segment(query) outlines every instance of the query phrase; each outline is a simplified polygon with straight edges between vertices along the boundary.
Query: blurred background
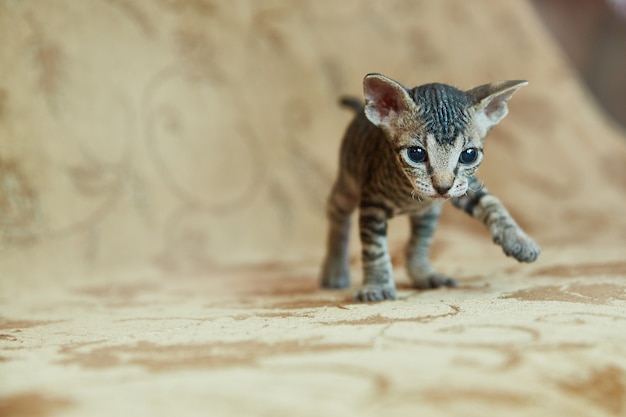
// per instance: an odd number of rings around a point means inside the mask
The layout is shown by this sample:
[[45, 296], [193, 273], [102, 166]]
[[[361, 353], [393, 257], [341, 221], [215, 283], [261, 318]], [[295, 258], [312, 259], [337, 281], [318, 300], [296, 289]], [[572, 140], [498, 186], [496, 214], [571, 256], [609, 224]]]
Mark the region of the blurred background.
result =
[[[352, 115], [336, 105], [339, 95], [362, 96], [362, 77], [369, 72], [381, 72], [410, 86], [436, 81], [466, 88], [502, 79], [528, 79], [531, 84], [512, 99], [508, 118], [491, 133], [480, 176], [508, 205], [519, 222], [545, 244], [605, 237], [617, 230], [607, 208], [623, 202], [625, 170], [621, 150], [623, 137], [610, 118], [624, 122], [626, 93], [623, 1], [504, 1], [480, 0], [470, 3], [456, 0], [330, 1], [99, 0], [15, 1], [0, 1], [0, 271], [6, 276], [65, 276], [147, 269], [166, 274], [205, 275], [220, 268], [249, 263], [297, 262], [318, 263], [325, 247], [325, 200], [337, 170], [337, 156], [341, 136]], [[479, 233], [488, 240], [482, 227], [455, 213], [444, 223], [459, 233]], [[588, 153], [581, 170], [580, 149]], [[490, 248], [487, 253], [501, 256], [498, 247]], [[591, 232], [605, 226], [608, 234]], [[558, 227], [566, 218], [569, 227]]]
[[572, 65], [576, 68], [582, 78], [607, 113], [625, 128], [626, 126], [626, 1], [622, 0], [533, 0], [533, 4], [544, 23], [563, 49]]

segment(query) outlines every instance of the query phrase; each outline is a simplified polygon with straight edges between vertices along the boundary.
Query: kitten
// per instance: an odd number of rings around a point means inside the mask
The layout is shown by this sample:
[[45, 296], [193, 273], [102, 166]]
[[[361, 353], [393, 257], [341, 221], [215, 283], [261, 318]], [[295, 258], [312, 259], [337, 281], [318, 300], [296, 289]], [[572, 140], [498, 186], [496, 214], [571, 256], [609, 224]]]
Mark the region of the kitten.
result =
[[483, 142], [487, 132], [507, 115], [507, 100], [527, 81], [507, 81], [483, 85], [465, 92], [444, 84], [426, 84], [409, 90], [397, 82], [379, 74], [368, 74], [364, 80], [365, 107], [356, 101], [344, 100], [346, 104], [358, 110], [358, 114], [348, 128], [341, 147], [339, 174], [328, 201], [327, 214], [330, 224], [326, 253], [322, 274], [322, 286], [328, 288], [349, 287], [349, 262], [348, 243], [351, 214], [358, 205], [364, 285], [354, 297], [360, 301], [376, 301], [397, 298], [387, 243], [387, 219], [400, 214], [407, 214], [410, 220], [411, 236], [406, 248], [408, 274], [416, 288], [433, 288], [456, 285], [456, 280], [433, 271], [428, 257], [431, 238], [437, 223], [443, 202], [450, 199], [455, 206], [483, 222], [490, 231], [494, 242], [502, 246], [504, 253], [522, 262], [532, 262], [539, 256], [540, 248], [516, 223], [499, 200], [488, 192], [474, 175], [483, 158]]

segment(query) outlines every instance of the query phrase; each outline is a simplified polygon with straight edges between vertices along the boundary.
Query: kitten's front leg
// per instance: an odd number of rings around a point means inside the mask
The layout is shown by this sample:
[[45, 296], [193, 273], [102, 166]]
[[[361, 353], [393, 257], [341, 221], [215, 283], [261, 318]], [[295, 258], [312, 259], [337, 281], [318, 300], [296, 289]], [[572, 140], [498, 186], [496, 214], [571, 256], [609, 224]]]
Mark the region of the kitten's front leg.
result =
[[455, 280], [444, 275], [434, 272], [431, 266], [429, 258], [429, 250], [433, 234], [438, 222], [441, 211], [441, 205], [437, 204], [433, 204], [428, 211], [410, 216], [411, 230], [410, 239], [406, 247], [406, 265], [408, 273], [415, 287], [421, 289], [436, 288], [444, 286], [456, 286], [457, 284]]
[[363, 203], [360, 208], [359, 220], [360, 236], [362, 247], [362, 260], [364, 276], [364, 285], [355, 296], [356, 301], [373, 301], [392, 300], [396, 299], [396, 290], [392, 274], [392, 266], [387, 244], [387, 217], [383, 208]]
[[458, 208], [462, 209], [473, 217], [483, 222], [491, 232], [494, 242], [502, 247], [504, 252], [507, 256], [511, 256], [521, 262], [532, 262], [536, 260], [540, 253], [540, 248], [516, 223], [499, 199], [489, 193], [487, 189], [483, 187], [475, 177], [470, 178], [470, 189], [466, 195], [452, 199], [453, 204]]

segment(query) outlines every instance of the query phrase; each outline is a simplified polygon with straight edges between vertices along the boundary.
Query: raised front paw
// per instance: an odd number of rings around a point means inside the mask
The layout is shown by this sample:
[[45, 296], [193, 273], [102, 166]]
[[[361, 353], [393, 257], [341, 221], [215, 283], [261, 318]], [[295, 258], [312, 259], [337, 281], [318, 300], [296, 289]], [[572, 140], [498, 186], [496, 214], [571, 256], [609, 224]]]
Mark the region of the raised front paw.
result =
[[354, 298], [356, 300], [354, 301], [369, 302], [388, 300], [394, 300], [397, 298], [395, 286], [392, 284], [382, 285], [368, 284], [363, 287], [356, 293]]
[[504, 252], [507, 256], [511, 256], [521, 262], [532, 262], [537, 259], [541, 251], [539, 246], [525, 233], [517, 227], [510, 227], [502, 230], [493, 236], [493, 241], [502, 247]]

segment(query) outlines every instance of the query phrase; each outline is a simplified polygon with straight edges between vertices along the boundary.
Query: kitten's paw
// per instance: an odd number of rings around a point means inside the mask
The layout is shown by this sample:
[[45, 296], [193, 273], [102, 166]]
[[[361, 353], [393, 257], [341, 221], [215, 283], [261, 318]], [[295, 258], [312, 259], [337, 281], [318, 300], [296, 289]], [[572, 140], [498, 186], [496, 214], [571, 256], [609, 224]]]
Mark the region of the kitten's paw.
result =
[[521, 262], [532, 262], [537, 259], [541, 251], [540, 247], [528, 235], [518, 228], [508, 228], [493, 237], [494, 242], [502, 247], [504, 252], [507, 256], [511, 256]]
[[356, 293], [354, 297], [355, 301], [366, 302], [370, 302], [388, 300], [394, 300], [397, 298], [395, 286], [393, 285], [378, 285], [368, 284], [363, 287]]
[[350, 280], [349, 276], [341, 276], [337, 277], [323, 277], [321, 283], [321, 287], [328, 289], [341, 289], [348, 288], [350, 284]]
[[419, 289], [433, 289], [443, 287], [457, 287], [457, 281], [452, 278], [442, 274], [432, 272], [432, 273], [418, 279], [413, 279], [414, 286]]
[[323, 288], [334, 289], [341, 289], [349, 287], [350, 283], [349, 269], [345, 266], [330, 263], [325, 265], [322, 272], [321, 285]]

